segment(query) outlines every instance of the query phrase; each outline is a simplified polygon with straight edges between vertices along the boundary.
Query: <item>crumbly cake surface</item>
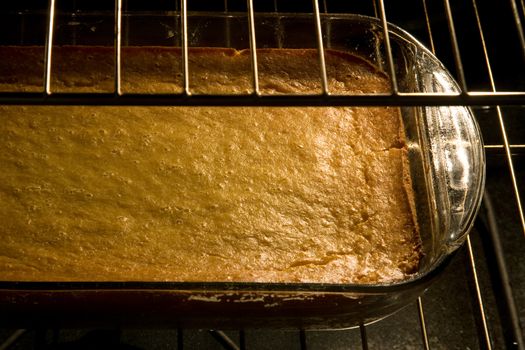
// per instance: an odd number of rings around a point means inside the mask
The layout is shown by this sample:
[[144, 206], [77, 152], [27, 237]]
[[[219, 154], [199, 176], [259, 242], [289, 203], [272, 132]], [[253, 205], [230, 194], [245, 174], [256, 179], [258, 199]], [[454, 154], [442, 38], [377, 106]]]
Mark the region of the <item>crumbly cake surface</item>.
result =
[[[420, 254], [419, 239], [410, 200], [412, 195], [407, 178], [406, 148], [398, 108], [389, 107], [293, 108], [259, 107], [100, 107], [80, 106], [52, 107], [0, 106], [0, 222], [0, 281], [224, 281], [373, 283], [400, 280], [417, 270]], [[249, 53], [230, 50], [210, 49], [190, 51], [191, 82], [194, 92], [243, 93], [250, 90], [251, 83]], [[315, 50], [261, 50], [259, 54], [262, 93], [314, 93], [320, 88]], [[179, 91], [180, 85], [179, 63], [180, 51], [155, 48], [129, 48], [123, 52], [123, 90], [140, 92]], [[112, 87], [112, 74], [103, 71], [112, 65], [111, 50], [87, 48], [57, 48], [57, 71], [52, 80], [59, 91], [103, 91]], [[388, 92], [388, 80], [367, 63], [354, 57], [330, 51], [326, 52], [330, 86], [333, 92]], [[0, 90], [38, 90], [42, 77], [17, 71], [17, 63], [31, 58], [39, 65], [38, 48], [2, 48], [0, 53], [11, 60], [0, 68]], [[89, 54], [98, 67], [79, 63]]]

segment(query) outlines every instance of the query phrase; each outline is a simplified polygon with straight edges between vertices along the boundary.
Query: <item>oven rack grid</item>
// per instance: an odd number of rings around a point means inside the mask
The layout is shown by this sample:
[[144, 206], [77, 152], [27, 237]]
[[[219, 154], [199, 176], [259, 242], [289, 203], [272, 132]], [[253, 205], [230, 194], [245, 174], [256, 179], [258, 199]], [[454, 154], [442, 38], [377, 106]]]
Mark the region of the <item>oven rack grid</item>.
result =
[[[503, 144], [486, 144], [486, 151], [494, 149], [503, 150], [510, 175], [521, 224], [521, 235], [525, 235], [525, 219], [514, 162], [513, 153], [525, 149], [523, 144], [511, 144], [507, 136], [504, 112], [500, 105], [525, 106], [525, 91], [498, 91], [492, 71], [491, 63], [476, 0], [471, 0], [471, 9], [476, 19], [477, 27], [484, 54], [483, 60], [487, 70], [490, 83], [490, 92], [470, 91], [467, 86], [464, 67], [459, 49], [454, 18], [449, 0], [443, 0], [457, 78], [460, 86], [460, 94], [428, 94], [399, 92], [395, 73], [392, 50], [390, 46], [385, 0], [372, 0], [375, 14], [383, 24], [387, 63], [392, 93], [387, 95], [353, 95], [339, 96], [331, 94], [328, 88], [324, 52], [323, 34], [321, 24], [322, 16], [329, 14], [326, 0], [321, 3], [323, 11], [320, 10], [319, 0], [313, 0], [313, 14], [319, 59], [322, 91], [319, 95], [303, 96], [266, 96], [259, 93], [258, 66], [253, 0], [247, 0], [250, 53], [252, 68], [252, 93], [244, 95], [193, 95], [189, 79], [188, 50], [187, 0], [181, 0], [177, 4], [179, 8], [182, 56], [183, 92], [179, 94], [125, 94], [121, 88], [121, 63], [123, 0], [115, 0], [114, 43], [114, 93], [56, 93], [51, 88], [51, 71], [53, 55], [54, 25], [56, 13], [56, 0], [50, 0], [47, 15], [47, 33], [45, 43], [44, 76], [42, 92], [0, 92], [0, 104], [69, 105], [77, 104], [96, 105], [181, 105], [198, 106], [202, 105], [285, 106], [410, 105], [454, 105], [493, 106], [496, 110]], [[524, 349], [525, 345], [519, 321], [519, 314], [512, 293], [497, 225], [489, 195], [485, 192], [484, 205], [487, 219], [486, 228], [491, 240], [505, 298], [505, 303], [510, 319], [511, 336], [506, 341], [507, 345], [519, 349]], [[482, 292], [479, 282], [474, 249], [469, 236], [465, 246], [476, 297], [476, 315], [480, 347], [488, 349], [493, 348]], [[525, 7], [523, 1], [510, 0], [515, 27], [522, 55], [525, 60], [525, 37], [522, 20], [525, 15]], [[209, 331], [225, 349], [245, 349], [244, 330], [239, 332], [239, 346], [222, 331]], [[417, 308], [422, 342], [425, 349], [431, 349], [425, 319], [425, 311], [422, 299], [417, 298]], [[435, 52], [433, 37], [426, 0], [421, 0], [425, 11], [425, 20], [432, 51]], [[1, 345], [1, 349], [7, 348], [24, 334], [25, 330], [18, 330]], [[362, 349], [368, 349], [366, 325], [360, 325]], [[299, 329], [299, 341], [301, 349], [306, 349], [307, 345], [305, 331]], [[179, 330], [177, 343], [182, 349], [183, 331]], [[226, 0], [224, 9], [227, 14], [228, 5]], [[276, 12], [278, 4], [274, 1]]]
[[[338, 95], [330, 92], [325, 61], [325, 46], [321, 19], [329, 14], [325, 0], [323, 3], [324, 12], [320, 11], [319, 0], [312, 0], [313, 8], [312, 19], [314, 23], [320, 73], [321, 90], [319, 94], [303, 95], [294, 94], [280, 95], [267, 95], [260, 93], [259, 84], [255, 14], [253, 0], [247, 0], [247, 11], [251, 65], [251, 78], [252, 92], [247, 94], [224, 95], [214, 94], [192, 94], [189, 76], [188, 49], [189, 51], [187, 0], [179, 0], [175, 16], [179, 16], [180, 43], [182, 59], [182, 80], [183, 84], [181, 93], [124, 93], [121, 87], [121, 69], [123, 0], [115, 0], [113, 44], [114, 48], [114, 71], [113, 92], [79, 93], [53, 91], [51, 82], [54, 38], [57, 9], [56, 0], [49, 0], [45, 46], [43, 84], [41, 92], [26, 92], [6, 91], [0, 92], [0, 104], [69, 105], [151, 105], [222, 106], [300, 106], [401, 105], [405, 106], [462, 105], [480, 106], [509, 105], [525, 105], [525, 91], [497, 91], [493, 78], [481, 23], [475, 0], [472, 2], [485, 55], [484, 60], [490, 76], [490, 91], [481, 91], [469, 90], [465, 77], [465, 71], [461, 56], [452, 12], [449, 0], [445, 0], [446, 16], [456, 71], [456, 77], [460, 86], [460, 93], [431, 93], [403, 92], [399, 90], [394, 64], [384, 0], [373, 0], [375, 16], [380, 19], [383, 29], [387, 71], [390, 79], [391, 94], [372, 94]], [[522, 51], [525, 57], [525, 36], [516, 0], [510, 0], [513, 4], [513, 15]], [[428, 12], [425, 16], [431, 48], [434, 53], [434, 45]], [[225, 1], [225, 14], [229, 7]], [[422, 0], [426, 11], [426, 0]]]

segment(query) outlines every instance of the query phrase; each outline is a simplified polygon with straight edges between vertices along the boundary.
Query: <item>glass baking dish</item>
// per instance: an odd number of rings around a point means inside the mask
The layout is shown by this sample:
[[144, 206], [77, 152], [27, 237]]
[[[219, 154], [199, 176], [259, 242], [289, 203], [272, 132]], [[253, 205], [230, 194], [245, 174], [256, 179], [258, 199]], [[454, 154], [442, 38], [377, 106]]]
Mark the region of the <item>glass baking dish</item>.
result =
[[[0, 281], [0, 324], [25, 326], [40, 322], [70, 326], [77, 324], [97, 324], [174, 325], [186, 327], [216, 327], [220, 328], [277, 327], [330, 329], [356, 326], [375, 321], [400, 309], [421, 295], [446, 266], [452, 254], [462, 243], [471, 227], [480, 204], [485, 175], [485, 162], [482, 142], [478, 126], [469, 108], [442, 106], [401, 106], [407, 140], [410, 169], [424, 256], [419, 271], [407, 280], [389, 284], [258, 283], [134, 282], [34, 282]], [[397, 80], [401, 93], [431, 93], [458, 94], [459, 89], [450, 74], [435, 57], [408, 33], [393, 25], [388, 25]], [[323, 15], [322, 20], [325, 48], [333, 50], [341, 50], [365, 58], [384, 71], [388, 71], [382, 25], [378, 19], [357, 15]], [[191, 47], [222, 47], [245, 49], [249, 47], [248, 22], [246, 14], [209, 14], [195, 13], [188, 16], [189, 43]], [[257, 14], [255, 18], [258, 48], [316, 48], [313, 15]], [[171, 13], [154, 14], [145, 13], [124, 15], [123, 46], [180, 46], [179, 17]], [[86, 14], [58, 14], [55, 35], [57, 45], [113, 45], [113, 14], [102, 13]], [[17, 42], [20, 36], [6, 34], [5, 44], [42, 45], [44, 34], [45, 15], [38, 15], [30, 21], [36, 28], [26, 30], [23, 42]]]

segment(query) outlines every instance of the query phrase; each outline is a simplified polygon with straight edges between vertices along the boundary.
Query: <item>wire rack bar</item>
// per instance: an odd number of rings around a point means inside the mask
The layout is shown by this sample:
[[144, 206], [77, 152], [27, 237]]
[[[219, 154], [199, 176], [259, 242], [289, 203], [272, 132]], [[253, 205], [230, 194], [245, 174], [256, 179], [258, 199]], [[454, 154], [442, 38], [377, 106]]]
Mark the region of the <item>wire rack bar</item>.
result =
[[[484, 147], [486, 149], [504, 149], [505, 147], [505, 145], [499, 144], [485, 144]], [[525, 149], [525, 144], [511, 144], [508, 146], [512, 149]]]
[[[516, 29], [518, 34], [519, 39], [521, 48], [524, 56], [525, 58], [525, 35], [519, 12], [518, 7], [516, 3], [516, 0], [510, 0], [510, 2], [514, 19], [516, 25]], [[525, 11], [525, 7], [522, 0], [522, 10]]]
[[251, 95], [210, 95], [204, 94], [200, 95], [182, 94], [129, 94], [123, 93], [120, 97], [112, 93], [55, 93], [48, 95], [36, 92], [0, 92], [0, 104], [9, 105], [107, 105], [186, 106], [438, 106], [442, 105], [459, 106], [470, 105], [474, 106], [507, 105], [525, 105], [525, 93], [487, 93], [460, 95], [462, 96], [418, 93], [391, 95], [373, 95], [369, 94], [344, 96], [336, 95], [262, 95], [257, 96]]
[[509, 329], [512, 335], [512, 339], [506, 344], [511, 348], [521, 350], [525, 350], [525, 345], [522, 331], [521, 330], [519, 317], [511, 286], [511, 282], [505, 260], [500, 236], [493, 205], [489, 193], [485, 191], [483, 199], [483, 204], [486, 212], [488, 237], [489, 237], [491, 246], [493, 248], [495, 260], [497, 268], [497, 275], [500, 280], [500, 284], [503, 292], [506, 308], [505, 313], [509, 318], [511, 323]]
[[245, 350], [246, 348], [246, 338], [245, 331], [241, 329], [239, 332], [239, 344], [240, 350]]
[[299, 332], [299, 337], [300, 349], [303, 350], [307, 350], [307, 345], [306, 332], [304, 329], [300, 329]]
[[460, 53], [452, 12], [449, 0], [444, 0], [446, 17], [451, 41], [454, 59], [459, 82], [462, 92], [465, 93], [468, 91], [465, 75]]
[[20, 28], [19, 32], [20, 38], [20, 44], [23, 45], [25, 44], [26, 23], [26, 21], [25, 16], [21, 16], [20, 21]]
[[[332, 49], [332, 22], [330, 21], [326, 21], [325, 29], [326, 37], [326, 48], [331, 49]], [[327, 12], [323, 13], [326, 14], [326, 13]]]
[[115, 74], [114, 89], [116, 95], [122, 95], [121, 86], [121, 50], [122, 28], [122, 0], [115, 0], [115, 36], [114, 40], [115, 52]]
[[320, 13], [318, 0], [313, 0], [314, 15], [316, 34], [317, 43], [318, 47], [318, 55], [320, 70], [322, 89], [324, 95], [329, 95], [328, 86], [328, 82], [326, 66], [323, 39], [321, 23]]
[[421, 334], [423, 342], [423, 345], [425, 350], [429, 350], [430, 349], [427, 330], [425, 318], [424, 313], [422, 298], [418, 296], [417, 302], [419, 319], [421, 330]]
[[473, 249], [471, 243], [470, 236], [467, 235], [467, 239], [466, 241], [470, 267], [472, 272], [472, 276], [474, 284], [476, 295], [476, 299], [478, 306], [478, 310], [480, 318], [483, 337], [480, 339], [480, 343], [482, 343], [484, 348], [490, 350], [492, 349], [492, 345], [485, 311], [484, 304], [478, 277], [477, 269], [474, 257]]
[[[379, 38], [377, 38], [374, 43], [375, 57], [379, 58], [383, 57], [381, 43]], [[379, 19], [379, 14], [378, 9], [377, 0], [372, 0], [372, 5], [373, 9], [374, 17]], [[376, 63], [379, 69], [379, 70], [384, 71], [384, 67], [383, 60], [379, 59]]]
[[[376, 0], [372, 0], [372, 4], [374, 13], [374, 17], [379, 18], [378, 7], [377, 2]], [[379, 55], [378, 57], [380, 57]]]
[[278, 17], [277, 19], [276, 28], [277, 46], [279, 49], [283, 48], [283, 39], [285, 36], [281, 17]]
[[210, 330], [209, 333], [224, 349], [229, 350], [240, 350], [240, 349], [234, 341], [227, 335], [223, 331], [219, 330]]
[[[232, 47], [231, 40], [231, 18], [226, 16], [225, 29], [226, 47]], [[224, 13], [227, 13], [227, 0], [225, 3]]]
[[[502, 111], [500, 106], [496, 106], [497, 110], [498, 119], [505, 149], [510, 173], [520, 218], [523, 236], [525, 233], [525, 216], [519, 191], [517, 178], [515, 172], [510, 145], [507, 134]], [[495, 82], [492, 71], [490, 60], [482, 26], [477, 5], [476, 0], [472, 0], [473, 11], [475, 16], [484, 54], [485, 64], [487, 68], [490, 81], [491, 88], [493, 92], [497, 91]]]
[[183, 96], [190, 96], [191, 94], [189, 84], [189, 73], [188, 50], [188, 27], [187, 20], [188, 22], [187, 7], [187, 0], [181, 0], [181, 18], [182, 52], [182, 60], [183, 82]]
[[19, 338], [27, 332], [27, 330], [25, 329], [18, 329], [13, 332], [7, 339], [0, 344], [0, 350], [7, 350], [18, 341]]
[[428, 11], [427, 4], [427, 0], [422, 0], [422, 3], [425, 17], [426, 27], [429, 39], [430, 47], [430, 48], [433, 53], [435, 53], [435, 49], [433, 37], [431, 28], [429, 12]]
[[45, 65], [44, 76], [44, 91], [45, 95], [51, 95], [51, 79], [52, 59], [52, 55], [53, 39], [54, 31], [55, 9], [56, 5], [54, 0], [49, 1], [48, 19], [48, 23], [46, 40], [45, 47], [45, 60], [44, 67]]
[[514, 167], [514, 163], [512, 158], [512, 154], [510, 142], [507, 135], [506, 128], [502, 112], [500, 106], [497, 106], [497, 113], [503, 140], [504, 144], [504, 148], [507, 160], [515, 197], [521, 223], [522, 230], [522, 234], [525, 235], [525, 217], [520, 194], [518, 186], [518, 182]]
[[253, 4], [253, 0], [247, 0], [248, 15], [249, 23], [249, 35], [250, 51], [252, 71], [252, 75], [253, 91], [254, 95], [258, 96], [260, 95], [258, 73], [258, 69], [257, 50], [255, 28], [255, 24]]
[[[125, 46], [129, 46], [130, 44], [130, 31], [131, 33], [130, 26], [131, 28], [130, 20], [127, 20], [123, 23], [125, 23], [124, 36], [124, 44]], [[128, 7], [129, 1], [128, 3], [127, 1], [122, 4], [123, 9], [123, 13], [128, 13]], [[175, 20], [175, 23], [178, 23], [179, 19], [177, 17]], [[180, 46], [180, 44], [176, 42], [177, 46]]]
[[364, 324], [360, 324], [359, 326], [361, 339], [362, 346], [362, 350], [367, 350], [369, 349], [368, 345], [368, 341], [367, 336], [366, 327]]
[[379, 13], [382, 24], [383, 30], [384, 40], [386, 51], [387, 64], [389, 72], [392, 91], [393, 96], [398, 94], [398, 85], [395, 71], [395, 67], [390, 39], [390, 37], [386, 15], [384, 0], [379, 0]]

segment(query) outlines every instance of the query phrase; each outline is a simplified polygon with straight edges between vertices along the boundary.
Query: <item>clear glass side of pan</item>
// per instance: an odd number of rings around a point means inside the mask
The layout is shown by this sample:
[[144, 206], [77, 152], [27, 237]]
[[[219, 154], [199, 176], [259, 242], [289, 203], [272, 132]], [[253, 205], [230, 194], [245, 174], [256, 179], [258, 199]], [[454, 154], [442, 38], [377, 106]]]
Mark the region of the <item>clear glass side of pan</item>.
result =
[[[402, 106], [401, 110], [407, 140], [410, 174], [414, 197], [424, 256], [419, 272], [414, 278], [431, 271], [462, 244], [471, 226], [480, 204], [485, 174], [485, 162], [480, 131], [470, 109], [466, 107], [456, 106]], [[391, 47], [399, 94], [444, 94], [457, 95], [459, 90], [452, 76], [440, 62], [412, 36], [394, 25], [389, 25]], [[329, 30], [328, 47], [354, 53], [368, 60], [384, 71], [388, 70], [388, 63], [384, 41], [383, 29], [379, 21], [359, 16], [326, 18], [325, 25]]]

